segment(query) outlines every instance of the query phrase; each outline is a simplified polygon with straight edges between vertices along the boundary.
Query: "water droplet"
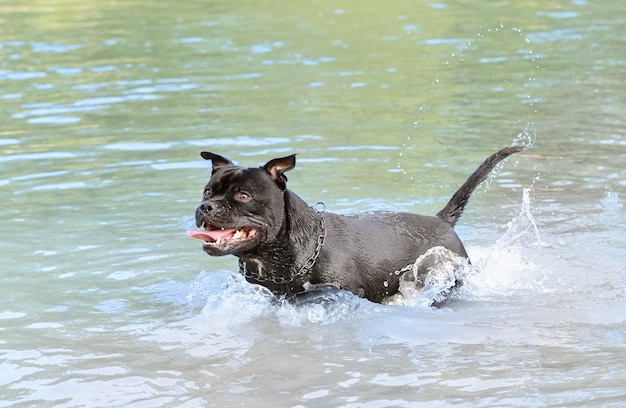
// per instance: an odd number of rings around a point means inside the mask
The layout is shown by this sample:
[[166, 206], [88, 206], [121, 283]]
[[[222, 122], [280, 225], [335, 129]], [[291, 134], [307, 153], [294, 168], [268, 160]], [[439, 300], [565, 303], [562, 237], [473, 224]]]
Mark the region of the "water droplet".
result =
[[383, 284], [385, 287], [388, 287], [389, 285], [388, 281], [384, 281]]

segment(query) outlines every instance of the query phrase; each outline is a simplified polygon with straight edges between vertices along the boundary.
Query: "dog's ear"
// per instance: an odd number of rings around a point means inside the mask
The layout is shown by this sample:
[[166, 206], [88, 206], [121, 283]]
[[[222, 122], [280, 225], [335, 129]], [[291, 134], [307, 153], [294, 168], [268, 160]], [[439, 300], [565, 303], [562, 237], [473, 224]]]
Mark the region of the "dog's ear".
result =
[[228, 159], [216, 154], [210, 152], [202, 151], [200, 156], [206, 160], [211, 160], [212, 162], [212, 168], [213, 166], [212, 174], [214, 174], [220, 167], [228, 165], [233, 165], [233, 163]]
[[284, 174], [284, 172], [291, 170], [295, 167], [296, 161], [296, 155], [294, 154], [286, 157], [272, 159], [263, 166], [263, 169], [269, 173], [273, 180], [280, 184], [284, 189], [287, 178]]

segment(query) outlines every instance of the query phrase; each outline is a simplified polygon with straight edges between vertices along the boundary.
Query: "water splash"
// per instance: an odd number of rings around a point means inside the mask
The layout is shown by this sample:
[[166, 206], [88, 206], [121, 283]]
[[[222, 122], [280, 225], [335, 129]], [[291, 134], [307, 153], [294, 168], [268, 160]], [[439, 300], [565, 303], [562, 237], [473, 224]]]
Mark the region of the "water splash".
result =
[[607, 190], [605, 198], [602, 199], [601, 202], [603, 209], [608, 213], [617, 213], [623, 209], [623, 205], [620, 200], [618, 193], [610, 190]]
[[523, 146], [527, 149], [533, 147], [536, 140], [536, 130], [535, 126], [533, 122], [528, 122], [524, 128], [513, 140], [512, 145], [516, 146], [518, 145]]
[[426, 253], [419, 257], [409, 270], [401, 276], [400, 281], [399, 293], [390, 298], [386, 303], [390, 304], [401, 304], [406, 305], [428, 307], [442, 303], [448, 299], [454, 287], [461, 281], [468, 263], [466, 259], [443, 247], [439, 246], [429, 249]]
[[551, 289], [542, 287], [545, 276], [544, 272], [540, 273], [544, 276], [535, 281], [534, 274], [538, 269], [526, 255], [521, 247], [501, 247], [497, 245], [487, 247], [474, 247], [469, 249], [472, 265], [470, 272], [466, 274], [463, 284], [459, 291], [459, 298], [466, 300], [486, 300], [494, 298], [511, 297], [514, 293], [529, 291], [547, 293]]
[[489, 298], [493, 296], [508, 296], [517, 291], [523, 290], [538, 291], [545, 294], [554, 290], [543, 286], [548, 271], [540, 271], [538, 267], [533, 264], [532, 258], [525, 254], [529, 248], [533, 250], [535, 258], [537, 249], [549, 246], [541, 238], [538, 227], [531, 210], [530, 188], [524, 188], [519, 214], [507, 223], [507, 230], [494, 244], [488, 247], [474, 247], [468, 249], [472, 262], [471, 272], [465, 276], [464, 285], [461, 290], [463, 298], [471, 299], [476, 298]]
[[509, 247], [520, 241], [522, 238], [526, 239], [530, 238], [529, 246], [543, 247], [548, 245], [541, 239], [537, 225], [531, 211], [530, 200], [530, 188], [523, 188], [523, 195], [519, 215], [507, 224], [507, 230], [503, 236], [497, 241], [496, 246], [501, 248], [505, 247]]
[[206, 274], [198, 278], [193, 284], [190, 292], [186, 299], [190, 303], [204, 302], [199, 316], [191, 320], [195, 326], [198, 320], [209, 322], [208, 326], [217, 327], [224, 326], [231, 328], [248, 324], [259, 319], [270, 321], [278, 321], [281, 326], [297, 327], [305, 323], [325, 325], [352, 318], [356, 315], [358, 310], [369, 302], [349, 292], [329, 287], [304, 293], [293, 297], [276, 297], [267, 289], [261, 286], [248, 283], [240, 274], [231, 274], [225, 279], [226, 272]]
[[230, 323], [235, 325], [245, 323], [259, 317], [267, 315], [271, 310], [274, 299], [274, 295], [266, 288], [262, 286], [249, 284], [240, 274], [231, 274], [225, 283], [213, 289], [213, 293], [209, 295], [202, 310], [202, 315], [212, 319], [216, 316], [227, 316]]
[[366, 300], [362, 299], [347, 291], [333, 288], [323, 288], [325, 289], [305, 293], [294, 298], [288, 299], [283, 298], [278, 301], [278, 306], [273, 313], [278, 319], [281, 325], [285, 326], [298, 327], [307, 322], [322, 325], [327, 325], [340, 321], [352, 319], [357, 315], [360, 309], [367, 304]]

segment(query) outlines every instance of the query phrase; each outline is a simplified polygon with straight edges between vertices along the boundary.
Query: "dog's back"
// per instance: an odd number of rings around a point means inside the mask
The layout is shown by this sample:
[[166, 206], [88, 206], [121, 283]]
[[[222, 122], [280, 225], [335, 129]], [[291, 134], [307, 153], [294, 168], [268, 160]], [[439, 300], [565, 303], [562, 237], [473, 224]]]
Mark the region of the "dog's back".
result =
[[376, 302], [380, 302], [385, 298], [397, 292], [399, 284], [400, 270], [413, 263], [430, 249], [439, 246], [444, 247], [462, 257], [468, 256], [462, 243], [449, 223], [438, 217], [406, 213], [381, 212], [361, 214], [348, 217], [330, 213], [324, 215], [328, 232], [324, 248], [315, 269], [320, 274], [313, 277], [313, 281], [340, 287], [351, 291]]

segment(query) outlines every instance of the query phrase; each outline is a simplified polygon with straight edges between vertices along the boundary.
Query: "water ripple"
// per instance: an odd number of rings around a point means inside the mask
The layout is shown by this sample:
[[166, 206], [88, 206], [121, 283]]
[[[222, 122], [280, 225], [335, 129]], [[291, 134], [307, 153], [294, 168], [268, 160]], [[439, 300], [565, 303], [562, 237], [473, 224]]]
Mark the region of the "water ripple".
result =
[[74, 153], [68, 152], [39, 152], [41, 153], [17, 154], [0, 156], [0, 162], [5, 162], [27, 160], [33, 160], [56, 159], [63, 159], [74, 158], [78, 156]]
[[196, 140], [192, 140], [185, 142], [185, 144], [198, 147], [231, 146], [256, 147], [285, 143], [290, 143], [292, 139], [285, 137], [261, 137], [239, 136], [234, 137], [220, 138], [215, 138]]

